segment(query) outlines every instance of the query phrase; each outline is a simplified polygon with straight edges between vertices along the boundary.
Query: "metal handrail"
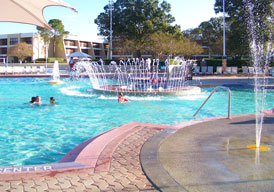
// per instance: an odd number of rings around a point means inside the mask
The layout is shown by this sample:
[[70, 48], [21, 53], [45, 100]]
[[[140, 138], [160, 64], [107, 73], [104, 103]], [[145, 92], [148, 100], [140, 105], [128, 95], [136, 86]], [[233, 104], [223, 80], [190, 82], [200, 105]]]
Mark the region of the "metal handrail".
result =
[[222, 88], [227, 90], [228, 92], [228, 119], [231, 119], [230, 111], [231, 99], [230, 100], [231, 96], [231, 92], [229, 88], [227, 87], [221, 86], [217, 86], [208, 97], [201, 106], [196, 112], [193, 116], [194, 119], [195, 117], [199, 112], [205, 104], [209, 99], [215, 92], [216, 90]]

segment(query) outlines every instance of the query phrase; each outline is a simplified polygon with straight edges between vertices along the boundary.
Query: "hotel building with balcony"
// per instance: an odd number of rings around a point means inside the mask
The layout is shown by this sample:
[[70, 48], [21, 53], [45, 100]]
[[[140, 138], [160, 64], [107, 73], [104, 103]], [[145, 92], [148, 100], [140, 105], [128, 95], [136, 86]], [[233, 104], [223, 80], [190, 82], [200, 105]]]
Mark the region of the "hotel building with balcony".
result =
[[[62, 46], [55, 46], [55, 57], [54, 54], [54, 45], [51, 41], [48, 48], [48, 57], [54, 57], [67, 59], [68, 55], [74, 52], [80, 51], [91, 55], [93, 59], [108, 59], [108, 43], [105, 39], [94, 40], [96, 41], [81, 39], [76, 36], [70, 35], [65, 37], [62, 42]], [[10, 63], [17, 63], [18, 61], [17, 57], [8, 56], [8, 50], [15, 45], [20, 42], [24, 42], [32, 46], [33, 52], [33, 56], [26, 58], [25, 62], [32, 62], [39, 58], [46, 58], [46, 47], [44, 42], [39, 33], [19, 33], [17, 34], [4, 34], [0, 35], [0, 64], [7, 61]]]

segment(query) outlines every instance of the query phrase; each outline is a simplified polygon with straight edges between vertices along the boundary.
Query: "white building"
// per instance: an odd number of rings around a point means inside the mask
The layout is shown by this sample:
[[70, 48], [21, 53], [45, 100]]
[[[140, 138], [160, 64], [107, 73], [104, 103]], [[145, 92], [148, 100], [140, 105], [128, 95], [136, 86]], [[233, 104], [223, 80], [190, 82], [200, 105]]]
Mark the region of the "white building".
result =
[[[56, 45], [55, 54], [54, 53], [53, 43], [51, 42], [48, 49], [48, 57], [53, 57], [62, 58], [66, 59], [67, 55], [68, 55], [74, 52], [79, 51], [86, 53], [90, 55], [95, 59], [107, 59], [108, 53], [108, 42], [102, 39], [102, 40], [91, 41], [89, 40], [81, 39], [76, 36], [69, 35], [69, 36], [63, 39], [63, 45], [60, 47]], [[42, 39], [38, 33], [19, 33], [17, 34], [6, 34], [0, 35], [0, 62], [8, 61], [10, 63], [17, 63], [18, 61], [17, 57], [12, 57], [7, 55], [9, 48], [10, 48], [20, 42], [25, 42], [28, 44], [32, 45], [33, 51], [33, 56], [26, 59], [27, 62], [32, 62], [39, 58], [46, 58], [46, 48], [44, 43]]]

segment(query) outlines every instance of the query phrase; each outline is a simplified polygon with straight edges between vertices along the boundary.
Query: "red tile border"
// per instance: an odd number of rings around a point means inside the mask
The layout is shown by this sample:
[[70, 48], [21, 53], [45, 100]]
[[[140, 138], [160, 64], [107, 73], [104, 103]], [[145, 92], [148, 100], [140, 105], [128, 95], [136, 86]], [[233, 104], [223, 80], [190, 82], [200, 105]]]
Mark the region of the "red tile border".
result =
[[28, 179], [44, 177], [52, 177], [56, 175], [66, 175], [78, 173], [89, 173], [94, 172], [94, 168], [85, 166], [87, 167], [75, 168], [70, 168], [54, 170], [41, 171], [29, 172], [22, 172], [4, 173], [0, 173], [0, 181], [11, 181], [15, 180]]
[[106, 133], [112, 130], [107, 130], [109, 131], [106, 131], [100, 134], [85, 141], [80, 144], [67, 153], [59, 162], [60, 163], [69, 162], [73, 162], [84, 148], [97, 138]]
[[101, 172], [108, 171], [110, 167], [110, 163], [112, 159], [112, 156], [115, 150], [122, 141], [126, 138], [138, 131], [142, 129], [144, 127], [138, 126], [133, 129], [131, 129], [125, 133], [117, 137], [107, 144], [107, 145], [101, 153], [97, 161], [95, 169], [95, 172]]

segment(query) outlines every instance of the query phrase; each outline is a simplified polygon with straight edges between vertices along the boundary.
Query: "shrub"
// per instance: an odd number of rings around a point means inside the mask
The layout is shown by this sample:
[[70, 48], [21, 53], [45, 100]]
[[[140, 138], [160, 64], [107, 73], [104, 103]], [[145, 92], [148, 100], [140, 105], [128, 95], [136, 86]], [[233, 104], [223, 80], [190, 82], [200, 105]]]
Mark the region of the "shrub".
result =
[[175, 59], [170, 59], [170, 65], [179, 65], [179, 62], [174, 60]]
[[[47, 58], [47, 63], [54, 63], [55, 59], [56, 60], [60, 63], [66, 63], [66, 60], [63, 58]], [[37, 63], [45, 63], [46, 62], [46, 58], [39, 58], [34, 61]]]

